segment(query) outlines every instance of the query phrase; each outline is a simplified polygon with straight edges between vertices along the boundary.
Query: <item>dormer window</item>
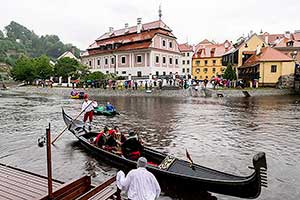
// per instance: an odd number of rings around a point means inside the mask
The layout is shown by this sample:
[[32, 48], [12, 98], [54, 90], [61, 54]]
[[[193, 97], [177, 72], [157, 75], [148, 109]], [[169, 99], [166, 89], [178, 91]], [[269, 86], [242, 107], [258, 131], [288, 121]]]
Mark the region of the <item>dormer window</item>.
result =
[[244, 47], [247, 48], [248, 46], [246, 42]]
[[294, 42], [292, 41], [290, 41], [286, 43], [288, 47], [292, 47]]

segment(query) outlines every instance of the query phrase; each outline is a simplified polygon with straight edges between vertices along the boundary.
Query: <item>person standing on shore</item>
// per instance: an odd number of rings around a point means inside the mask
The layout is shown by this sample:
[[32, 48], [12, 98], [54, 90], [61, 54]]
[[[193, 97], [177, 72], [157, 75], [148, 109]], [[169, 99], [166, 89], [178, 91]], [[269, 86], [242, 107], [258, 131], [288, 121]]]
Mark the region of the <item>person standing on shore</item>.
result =
[[84, 94], [84, 101], [82, 105], [82, 111], [84, 111], [84, 117], [83, 121], [84, 123], [84, 127], [86, 127], [86, 123], [88, 118], [89, 120], [89, 130], [91, 130], [91, 128], [93, 117], [93, 113], [94, 107], [97, 107], [98, 106], [97, 102], [93, 100], [94, 101], [89, 100], [88, 95], [89, 94]]
[[117, 173], [117, 183], [118, 191], [119, 193], [121, 189], [122, 190], [126, 191], [128, 196], [128, 200], [153, 200], [157, 199], [160, 195], [161, 189], [159, 184], [154, 175], [146, 169], [147, 163], [147, 159], [143, 157], [140, 157], [137, 162], [137, 169], [134, 169], [129, 172], [125, 178], [125, 176], [124, 172], [122, 170]]

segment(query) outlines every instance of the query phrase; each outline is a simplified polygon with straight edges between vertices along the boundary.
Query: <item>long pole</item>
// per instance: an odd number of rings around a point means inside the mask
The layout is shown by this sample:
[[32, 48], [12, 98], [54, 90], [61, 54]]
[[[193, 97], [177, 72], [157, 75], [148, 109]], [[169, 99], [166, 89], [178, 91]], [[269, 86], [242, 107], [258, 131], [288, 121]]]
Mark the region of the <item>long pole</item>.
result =
[[56, 137], [51, 143], [54, 144], [55, 141], [68, 129], [69, 125], [73, 123], [73, 121], [77, 119], [89, 106], [93, 103], [93, 101], [83, 110], [72, 120], [70, 124], [65, 126], [65, 127], [59, 135], [57, 136]]
[[50, 124], [49, 122], [49, 126], [46, 130], [47, 144], [47, 166], [48, 182], [48, 195], [49, 199], [52, 199], [52, 190], [53, 192], [52, 187], [52, 169], [51, 152], [51, 135], [50, 128]]

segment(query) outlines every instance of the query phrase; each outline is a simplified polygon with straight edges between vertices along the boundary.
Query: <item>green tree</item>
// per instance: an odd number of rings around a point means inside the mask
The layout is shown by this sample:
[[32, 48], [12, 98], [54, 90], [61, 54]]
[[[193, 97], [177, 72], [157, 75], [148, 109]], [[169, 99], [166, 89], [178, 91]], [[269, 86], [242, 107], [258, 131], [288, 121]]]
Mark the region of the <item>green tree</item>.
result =
[[227, 67], [223, 75], [223, 78], [229, 80], [236, 80], [237, 76], [236, 78], [236, 73], [234, 69], [233, 71], [232, 64], [230, 63], [228, 63]]
[[80, 64], [79, 63], [77, 60], [70, 58], [67, 57], [59, 59], [54, 67], [54, 71], [56, 76], [68, 77], [71, 76], [71, 77], [77, 73], [77, 69], [78, 69]]
[[37, 78], [44, 79], [49, 79], [53, 74], [53, 70], [54, 70], [50, 63], [50, 59], [45, 55], [43, 55], [37, 58], [33, 59], [33, 64], [36, 71]]
[[4, 35], [2, 31], [0, 29], [0, 39], [3, 39], [4, 37]]
[[11, 72], [14, 79], [17, 80], [22, 81], [26, 81], [29, 83], [31, 83], [35, 78], [36, 80], [36, 71], [33, 64], [33, 61], [29, 58], [25, 56], [23, 56], [17, 60], [15, 66], [13, 67]]
[[102, 80], [106, 79], [106, 75], [103, 73], [99, 71], [91, 73], [87, 75], [86, 75], [84, 79], [87, 80]]

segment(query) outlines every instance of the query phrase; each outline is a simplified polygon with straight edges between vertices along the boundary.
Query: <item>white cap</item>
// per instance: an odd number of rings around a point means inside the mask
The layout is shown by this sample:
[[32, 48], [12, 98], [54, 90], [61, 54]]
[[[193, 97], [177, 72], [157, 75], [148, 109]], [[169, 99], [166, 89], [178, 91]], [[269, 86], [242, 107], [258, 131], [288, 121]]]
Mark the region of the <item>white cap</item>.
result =
[[146, 167], [147, 163], [147, 159], [144, 157], [140, 157], [137, 162], [137, 167]]

